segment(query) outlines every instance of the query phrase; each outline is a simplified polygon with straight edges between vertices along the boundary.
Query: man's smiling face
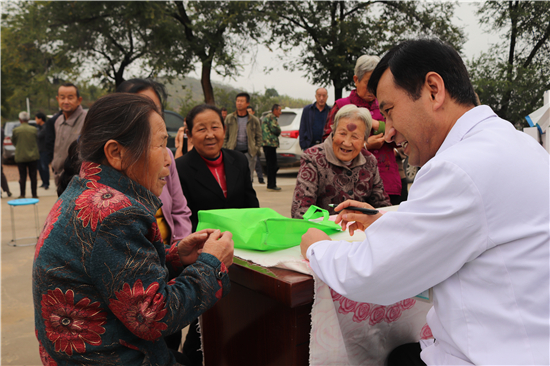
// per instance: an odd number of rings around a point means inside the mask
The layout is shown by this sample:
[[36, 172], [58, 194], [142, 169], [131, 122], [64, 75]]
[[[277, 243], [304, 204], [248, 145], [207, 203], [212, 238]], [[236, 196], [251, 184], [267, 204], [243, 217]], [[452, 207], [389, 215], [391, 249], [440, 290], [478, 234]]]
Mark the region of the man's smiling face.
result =
[[381, 77], [377, 89], [377, 96], [380, 106], [380, 110], [386, 119], [386, 128], [385, 137], [388, 142], [393, 141], [404, 148], [404, 152], [409, 158], [409, 164], [413, 166], [422, 166], [435, 155], [440, 146], [440, 142], [434, 137], [440, 135], [437, 124], [432, 113], [431, 95], [427, 88], [423, 86], [420, 98], [416, 101], [404, 90], [395, 84], [391, 70], [388, 68]]

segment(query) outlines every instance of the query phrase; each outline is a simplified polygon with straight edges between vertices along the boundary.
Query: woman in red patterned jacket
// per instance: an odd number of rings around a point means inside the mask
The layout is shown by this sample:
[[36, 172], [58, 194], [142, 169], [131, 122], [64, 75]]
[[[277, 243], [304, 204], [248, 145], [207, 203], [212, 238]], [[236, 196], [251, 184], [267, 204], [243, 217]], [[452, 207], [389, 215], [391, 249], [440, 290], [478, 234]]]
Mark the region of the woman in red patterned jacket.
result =
[[74, 177], [49, 214], [37, 244], [33, 269], [33, 289], [36, 331], [42, 360], [45, 365], [68, 364], [177, 365], [185, 361], [180, 354], [169, 351], [163, 337], [184, 327], [228, 293], [230, 285], [226, 267], [232, 263], [233, 243], [230, 233], [208, 230], [195, 233], [165, 249], [154, 215], [161, 203], [158, 197], [162, 191], [171, 161], [166, 151], [167, 132], [161, 114], [151, 99], [140, 95], [120, 93], [101, 98], [89, 109], [79, 140], [79, 153], [83, 162], [79, 176]]

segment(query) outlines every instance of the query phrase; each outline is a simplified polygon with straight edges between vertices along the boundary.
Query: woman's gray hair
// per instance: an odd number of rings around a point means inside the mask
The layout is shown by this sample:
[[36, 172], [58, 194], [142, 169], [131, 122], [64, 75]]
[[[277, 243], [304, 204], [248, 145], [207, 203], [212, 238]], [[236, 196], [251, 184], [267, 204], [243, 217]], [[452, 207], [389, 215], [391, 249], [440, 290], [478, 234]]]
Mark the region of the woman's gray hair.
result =
[[360, 82], [364, 75], [369, 72], [374, 70], [380, 60], [379, 56], [363, 55], [357, 59], [355, 68], [354, 72], [357, 77]]
[[364, 137], [366, 142], [370, 134], [372, 127], [372, 118], [369, 110], [365, 108], [358, 107], [353, 104], [348, 104], [343, 107], [337, 112], [334, 120], [333, 133], [337, 130], [338, 124], [340, 119], [345, 118], [355, 119], [360, 120], [364, 123], [366, 128]]

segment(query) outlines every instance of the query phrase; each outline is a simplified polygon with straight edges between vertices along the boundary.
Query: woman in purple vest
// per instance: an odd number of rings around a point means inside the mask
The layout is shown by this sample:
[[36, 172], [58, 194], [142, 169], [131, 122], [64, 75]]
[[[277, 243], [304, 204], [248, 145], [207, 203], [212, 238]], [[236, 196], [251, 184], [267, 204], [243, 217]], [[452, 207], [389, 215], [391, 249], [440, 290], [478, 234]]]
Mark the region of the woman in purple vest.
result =
[[348, 97], [337, 100], [329, 114], [323, 137], [323, 141], [331, 133], [335, 115], [342, 107], [349, 104], [353, 104], [359, 107], [367, 108], [370, 112], [373, 120], [371, 135], [367, 140], [366, 147], [376, 158], [378, 162], [378, 167], [380, 176], [383, 182], [385, 191], [389, 195], [392, 205], [398, 205], [401, 201], [401, 180], [395, 156], [394, 148], [396, 147], [394, 143], [385, 143], [384, 136], [385, 120], [380, 112], [378, 102], [373, 94], [368, 92], [367, 87], [372, 72], [380, 60], [377, 56], [362, 55], [356, 62], [354, 78], [356, 89], [352, 91]]

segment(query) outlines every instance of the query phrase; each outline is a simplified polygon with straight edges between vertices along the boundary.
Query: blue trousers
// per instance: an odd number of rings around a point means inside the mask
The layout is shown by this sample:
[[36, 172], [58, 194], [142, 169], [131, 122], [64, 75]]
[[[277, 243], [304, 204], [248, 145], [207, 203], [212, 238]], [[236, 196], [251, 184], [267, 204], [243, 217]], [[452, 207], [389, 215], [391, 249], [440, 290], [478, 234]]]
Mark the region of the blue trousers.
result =
[[38, 163], [38, 169], [40, 176], [40, 177], [45, 188], [48, 188], [50, 183], [50, 175], [49, 164], [51, 160], [50, 157], [51, 154], [47, 152], [40, 152], [40, 159]]

